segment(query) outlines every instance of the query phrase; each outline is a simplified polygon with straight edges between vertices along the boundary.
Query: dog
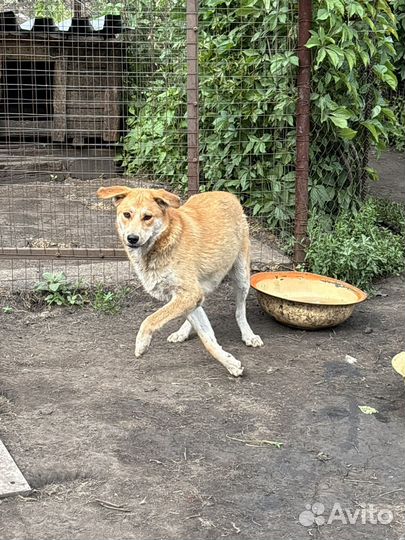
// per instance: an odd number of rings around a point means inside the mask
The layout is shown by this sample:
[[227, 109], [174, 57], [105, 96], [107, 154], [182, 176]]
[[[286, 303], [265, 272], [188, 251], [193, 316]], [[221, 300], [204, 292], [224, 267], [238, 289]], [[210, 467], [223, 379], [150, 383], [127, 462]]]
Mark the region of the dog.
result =
[[253, 332], [246, 318], [246, 300], [250, 286], [250, 245], [248, 224], [241, 205], [235, 196], [226, 192], [208, 192], [192, 196], [182, 205], [178, 196], [163, 189], [149, 189], [114, 186], [98, 188], [97, 194], [100, 199], [111, 199], [117, 210], [116, 228], [121, 241], [138, 277], [144, 288], [150, 295], [166, 304], [143, 321], [136, 338], [135, 356], [139, 357], [147, 351], [154, 333], [172, 320], [181, 317], [186, 319], [178, 331], [168, 337], [168, 342], [184, 342], [195, 331], [208, 352], [236, 378], [244, 373], [241, 363], [219, 345], [209, 320], [202, 306], [206, 296], [214, 291], [228, 274], [233, 280], [236, 297], [236, 320], [240, 329], [243, 342], [250, 347], [259, 347], [263, 345], [261, 338]]

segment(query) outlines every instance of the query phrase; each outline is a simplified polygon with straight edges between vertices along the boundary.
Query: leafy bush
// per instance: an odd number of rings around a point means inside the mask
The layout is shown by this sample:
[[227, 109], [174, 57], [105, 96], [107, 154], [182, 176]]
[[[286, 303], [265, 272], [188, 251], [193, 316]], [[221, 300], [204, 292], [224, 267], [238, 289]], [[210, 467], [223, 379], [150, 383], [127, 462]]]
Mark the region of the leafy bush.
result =
[[[293, 218], [295, 135], [293, 130], [296, 90], [293, 81], [298, 60], [293, 51], [286, 51], [286, 43], [296, 39], [296, 26], [291, 23], [292, 5], [289, 1], [272, 9], [263, 9], [262, 1], [252, 2], [241, 8], [239, 2], [207, 0], [200, 5], [200, 91], [202, 102], [200, 123], [204, 189], [224, 189], [244, 194], [254, 214], [265, 213], [273, 225]], [[173, 26], [172, 49], [163, 51], [154, 82], [146, 94], [146, 101], [135, 104], [130, 110], [133, 115], [127, 123], [131, 130], [125, 140], [123, 163], [130, 175], [146, 171], [183, 188], [187, 187], [186, 109], [186, 74], [183, 57], [178, 54], [185, 46], [181, 14], [177, 12], [170, 22]], [[263, 201], [263, 191], [270, 195]], [[282, 190], [283, 182], [289, 187]]]
[[394, 40], [396, 36], [396, 21], [388, 2], [333, 0], [326, 0], [326, 7], [320, 3], [316, 15], [316, 24], [308, 44], [313, 52], [313, 75], [311, 151], [311, 162], [313, 185], [324, 194], [321, 204], [311, 204], [318, 211], [326, 211], [330, 215], [337, 215], [340, 209], [356, 212], [366, 191], [366, 182], [375, 172], [368, 168], [368, 155], [371, 144], [382, 150], [388, 143], [390, 133], [397, 128], [395, 116], [384, 96], [386, 88], [395, 89], [397, 85], [393, 62], [396, 55]]
[[393, 11], [397, 20], [398, 30], [398, 40], [396, 44], [396, 62], [398, 73], [399, 78], [403, 81], [405, 81], [405, 0], [393, 0]]
[[[224, 189], [238, 193], [253, 215], [261, 216], [272, 229], [288, 229], [293, 221], [295, 200], [295, 125], [297, 57], [295, 53], [297, 26], [296, 2], [289, 0], [202, 0], [200, 4], [200, 93], [201, 97], [200, 140], [202, 167], [202, 183], [205, 189]], [[314, 25], [309, 45], [313, 55], [310, 203], [316, 212], [336, 216], [340, 210], [355, 212], [358, 208], [370, 170], [367, 166], [369, 139], [380, 149], [387, 143], [390, 132], [396, 127], [395, 116], [382, 94], [383, 87], [395, 88], [397, 83], [393, 63], [396, 53], [393, 43], [396, 32], [396, 22], [387, 0], [379, 0], [377, 8], [373, 0], [319, 0], [314, 2]], [[184, 188], [187, 184], [185, 64], [181, 52], [185, 49], [184, 14], [177, 9], [162, 30], [156, 29], [155, 40], [157, 49], [161, 43], [160, 60], [152, 83], [143, 95], [137, 95], [130, 109], [129, 132], [124, 142], [123, 164], [130, 175], [145, 172]], [[169, 26], [171, 48], [163, 46], [168, 36]]]
[[[322, 223], [320, 224], [317, 216], [313, 216], [310, 227], [310, 246], [307, 253], [306, 262], [310, 271], [340, 279], [367, 290], [371, 288], [373, 280], [379, 277], [402, 272], [405, 268], [405, 254], [404, 250], [405, 232], [405, 213], [403, 207], [391, 203], [369, 200], [356, 215], [345, 213], [341, 214], [330, 231], [326, 232]], [[399, 235], [392, 230], [400, 231]]]
[[83, 305], [85, 301], [85, 297], [81, 294], [81, 290], [80, 284], [74, 285], [68, 282], [66, 275], [62, 272], [56, 273], [45, 272], [42, 277], [42, 281], [36, 284], [34, 289], [44, 295], [45, 302], [50, 306], [54, 305], [63, 306]]
[[402, 235], [405, 239], [405, 211], [404, 206], [398, 203], [392, 202], [382, 199], [370, 199], [376, 208], [378, 225], [381, 225], [397, 234]]
[[61, 22], [72, 17], [72, 10], [68, 8], [64, 0], [38, 0], [35, 4], [35, 17], [47, 17], [52, 18], [56, 23]]

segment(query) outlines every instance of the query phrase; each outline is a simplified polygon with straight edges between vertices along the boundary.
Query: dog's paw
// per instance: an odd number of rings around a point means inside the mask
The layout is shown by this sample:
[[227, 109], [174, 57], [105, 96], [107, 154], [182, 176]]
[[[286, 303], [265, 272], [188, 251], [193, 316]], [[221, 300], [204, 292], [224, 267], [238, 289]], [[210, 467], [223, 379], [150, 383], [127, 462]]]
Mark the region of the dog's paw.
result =
[[259, 347], [263, 346], [263, 342], [259, 335], [251, 334], [252, 335], [244, 336], [242, 338], [243, 342], [248, 346], [253, 347]]
[[241, 363], [237, 361], [239, 365], [231, 366], [228, 367], [228, 369], [229, 373], [235, 377], [239, 377], [242, 376], [244, 369], [241, 364]]
[[189, 336], [189, 332], [181, 331], [181, 329], [169, 335], [167, 339], [168, 342], [175, 343], [183, 342], [187, 340]]
[[135, 357], [139, 358], [141, 356], [148, 350], [151, 342], [151, 336], [144, 336], [146, 335], [140, 336], [138, 335], [136, 339], [135, 352]]
[[241, 362], [234, 358], [231, 354], [227, 353], [226, 352], [227, 358], [226, 363], [224, 363], [225, 366], [229, 372], [229, 373], [235, 377], [240, 377], [243, 373], [244, 369], [242, 366]]

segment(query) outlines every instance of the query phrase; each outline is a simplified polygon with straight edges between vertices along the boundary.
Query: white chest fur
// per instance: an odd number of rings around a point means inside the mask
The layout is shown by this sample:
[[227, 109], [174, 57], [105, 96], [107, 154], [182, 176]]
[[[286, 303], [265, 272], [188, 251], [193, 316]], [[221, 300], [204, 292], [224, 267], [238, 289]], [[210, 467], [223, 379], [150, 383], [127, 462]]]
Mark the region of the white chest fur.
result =
[[138, 277], [145, 290], [153, 297], [162, 301], [168, 301], [172, 298], [176, 283], [172, 272], [167, 269], [156, 268], [152, 265], [147, 266], [140, 252], [136, 251], [129, 252], [129, 258]]

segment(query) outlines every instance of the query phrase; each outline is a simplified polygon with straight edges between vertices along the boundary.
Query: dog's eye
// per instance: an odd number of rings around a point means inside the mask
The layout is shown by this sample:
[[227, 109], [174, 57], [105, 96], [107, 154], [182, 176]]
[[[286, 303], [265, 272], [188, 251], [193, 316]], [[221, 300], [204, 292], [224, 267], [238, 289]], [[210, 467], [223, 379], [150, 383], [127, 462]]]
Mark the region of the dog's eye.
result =
[[148, 221], [152, 219], [153, 216], [151, 215], [144, 215], [143, 219], [144, 221]]
[[131, 218], [131, 213], [129, 212], [124, 212], [123, 214], [124, 218], [129, 219]]

